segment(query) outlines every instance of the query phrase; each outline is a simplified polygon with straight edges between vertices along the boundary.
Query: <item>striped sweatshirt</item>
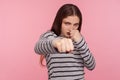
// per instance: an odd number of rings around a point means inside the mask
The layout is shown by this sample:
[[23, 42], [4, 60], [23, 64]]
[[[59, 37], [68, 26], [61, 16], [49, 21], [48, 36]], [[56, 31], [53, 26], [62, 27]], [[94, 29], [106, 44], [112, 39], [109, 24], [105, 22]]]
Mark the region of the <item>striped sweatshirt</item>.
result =
[[58, 52], [58, 50], [57, 49], [53, 47], [52, 43], [53, 39], [59, 38], [61, 36], [57, 36], [54, 32], [50, 31], [47, 31], [47, 32], [41, 35], [34, 48], [35, 52], [36, 53], [41, 55], [41, 54], [45, 56], [47, 68], [48, 70], [48, 77], [49, 79], [47, 80], [85, 80], [84, 76], [85, 72], [84, 71], [84, 67], [85, 67], [89, 70], [93, 70], [95, 67], [95, 60], [87, 45], [87, 44], [83, 36], [82, 37], [80, 41], [78, 42], [73, 42], [74, 48], [74, 50], [73, 51], [69, 53], [63, 52]]

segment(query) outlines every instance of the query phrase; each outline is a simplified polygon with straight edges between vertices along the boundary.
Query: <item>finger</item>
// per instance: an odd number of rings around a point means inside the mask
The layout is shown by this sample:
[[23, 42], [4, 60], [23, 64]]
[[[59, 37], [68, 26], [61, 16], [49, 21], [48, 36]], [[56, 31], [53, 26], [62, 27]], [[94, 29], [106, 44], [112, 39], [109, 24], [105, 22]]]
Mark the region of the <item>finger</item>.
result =
[[61, 52], [66, 52], [66, 50], [65, 39], [62, 39], [61, 42]]
[[57, 42], [56, 47], [59, 53], [60, 51], [61, 53], [61, 42]]
[[71, 39], [68, 39], [68, 40], [70, 51], [74, 50], [74, 47]]
[[66, 52], [70, 52], [71, 49], [69, 43], [68, 39], [65, 39], [65, 42]]
[[74, 36], [74, 32], [72, 30], [70, 33], [70, 37], [72, 40]]

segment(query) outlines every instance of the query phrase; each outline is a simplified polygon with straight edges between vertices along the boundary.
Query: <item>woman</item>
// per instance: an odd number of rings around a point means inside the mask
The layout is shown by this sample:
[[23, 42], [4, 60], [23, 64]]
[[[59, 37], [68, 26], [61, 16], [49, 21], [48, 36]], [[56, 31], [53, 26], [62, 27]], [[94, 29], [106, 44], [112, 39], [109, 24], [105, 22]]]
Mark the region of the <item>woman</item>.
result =
[[40, 36], [40, 38], [36, 44], [34, 49], [36, 53], [37, 53], [45, 57], [47, 64], [48, 72], [49, 76], [49, 80], [85, 80], [84, 75], [84, 67], [85, 67], [90, 70], [93, 70], [95, 67], [95, 60], [87, 45], [85, 40], [83, 36], [80, 34], [82, 22], [82, 17], [81, 13], [79, 9], [76, 5], [72, 4], [64, 4], [58, 11], [57, 13], [51, 29]]

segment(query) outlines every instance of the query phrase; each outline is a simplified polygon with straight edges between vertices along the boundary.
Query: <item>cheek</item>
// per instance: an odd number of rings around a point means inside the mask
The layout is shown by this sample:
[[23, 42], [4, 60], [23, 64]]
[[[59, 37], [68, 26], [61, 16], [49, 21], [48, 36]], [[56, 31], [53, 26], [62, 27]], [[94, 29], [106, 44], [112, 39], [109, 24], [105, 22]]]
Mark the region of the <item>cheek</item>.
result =
[[65, 31], [69, 29], [69, 27], [68, 26], [62, 25], [62, 30]]
[[78, 28], [79, 27], [74, 27], [74, 30], [77, 30]]

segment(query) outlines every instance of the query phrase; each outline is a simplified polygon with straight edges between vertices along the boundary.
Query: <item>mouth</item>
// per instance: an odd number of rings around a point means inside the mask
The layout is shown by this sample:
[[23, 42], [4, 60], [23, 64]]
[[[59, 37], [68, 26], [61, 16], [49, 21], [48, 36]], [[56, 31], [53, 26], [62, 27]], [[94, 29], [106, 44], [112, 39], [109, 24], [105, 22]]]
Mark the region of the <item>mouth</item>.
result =
[[68, 38], [70, 38], [70, 32], [67, 32]]

